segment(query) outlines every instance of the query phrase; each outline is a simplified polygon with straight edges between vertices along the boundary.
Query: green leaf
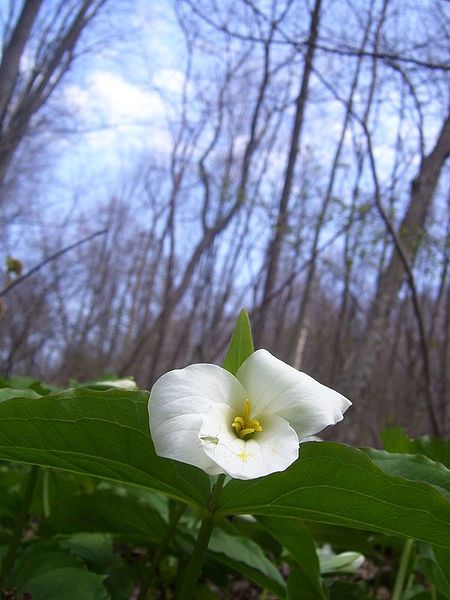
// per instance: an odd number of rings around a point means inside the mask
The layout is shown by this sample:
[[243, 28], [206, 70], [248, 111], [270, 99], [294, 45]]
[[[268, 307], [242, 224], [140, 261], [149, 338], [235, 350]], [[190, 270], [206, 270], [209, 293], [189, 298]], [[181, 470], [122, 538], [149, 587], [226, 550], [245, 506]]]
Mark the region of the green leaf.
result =
[[104, 569], [109, 563], [113, 561], [114, 556], [113, 551], [113, 540], [112, 535], [103, 533], [88, 533], [82, 532], [59, 539], [59, 546], [69, 551], [80, 558], [89, 565], [94, 565], [99, 569]]
[[66, 534], [80, 532], [92, 533], [97, 532], [113, 534], [121, 540], [142, 545], [157, 544], [166, 531], [166, 524], [157, 512], [147, 504], [140, 502], [130, 494], [120, 495], [108, 490], [102, 490], [89, 494], [80, 494], [65, 502], [64, 506], [57, 506], [43, 525], [43, 533], [57, 531]]
[[389, 452], [400, 453], [411, 453], [412, 449], [412, 441], [406, 434], [405, 429], [398, 427], [400, 428], [388, 428], [382, 431], [380, 435], [383, 445], [384, 449]]
[[224, 360], [224, 368], [231, 373], [235, 375], [242, 363], [254, 352], [254, 348], [250, 323], [247, 311], [242, 309], [237, 320], [228, 349], [227, 353]]
[[431, 460], [425, 456], [419, 454], [415, 455], [405, 454], [396, 454], [374, 449], [363, 449], [369, 455], [373, 462], [387, 473], [415, 481], [421, 481], [426, 482], [434, 486], [444, 495], [450, 499], [450, 470], [446, 468], [443, 464]]
[[208, 476], [197, 468], [158, 457], [155, 453], [149, 433], [147, 407], [148, 393], [118, 390], [97, 391], [82, 388], [70, 390], [36, 399], [16, 398], [0, 403], [0, 459], [52, 467], [158, 491], [192, 505], [205, 505], [209, 496], [210, 486]]
[[442, 572], [449, 587], [450, 587], [450, 551], [441, 548], [434, 547], [432, 550], [435, 559], [439, 567]]
[[350, 551], [357, 551], [367, 556], [377, 558], [379, 554], [378, 549], [373, 548], [376, 546], [378, 548], [380, 544], [380, 538], [384, 539], [387, 546], [393, 538], [395, 540], [399, 539], [361, 530], [353, 529], [346, 527], [309, 521], [305, 523], [312, 535], [315, 541], [319, 545], [330, 544], [336, 552]]
[[20, 389], [10, 388], [5, 387], [0, 389], [0, 403], [4, 401], [9, 399], [18, 397], [27, 398], [33, 399], [42, 397], [37, 393], [30, 389], [26, 389], [18, 390]]
[[372, 600], [373, 596], [372, 593], [368, 593], [367, 586], [364, 582], [353, 583], [353, 582], [342, 581], [336, 580], [338, 581], [333, 581], [329, 589], [329, 594], [330, 600]]
[[409, 438], [403, 428], [391, 428], [383, 431], [381, 434], [383, 445], [386, 451], [394, 453], [422, 454], [435, 461], [443, 464], [450, 469], [450, 441], [439, 438], [425, 436], [415, 439]]
[[115, 388], [125, 390], [137, 390], [137, 386], [132, 378], [119, 378], [111, 376], [106, 378], [106, 377], [95, 379], [96, 380], [81, 383], [77, 383], [72, 387], [80, 387], [94, 389], [98, 390], [115, 389]]
[[56, 541], [32, 543], [20, 556], [17, 561], [13, 572], [6, 583], [9, 588], [16, 587], [18, 593], [17, 597], [21, 598], [23, 594], [28, 593], [34, 600], [60, 600], [65, 597], [74, 600], [108, 600], [108, 593], [103, 584], [104, 577], [87, 571], [82, 561], [77, 557], [61, 549]]
[[13, 377], [9, 379], [4, 379], [0, 378], [0, 388], [5, 388], [5, 387], [17, 389], [19, 390], [24, 389], [30, 389], [36, 392], [40, 395], [46, 395], [52, 392], [60, 391], [60, 389], [55, 386], [46, 384], [43, 383], [30, 377], [21, 376], [23, 377]]
[[445, 598], [450, 598], [450, 552], [441, 548], [434, 548], [428, 545], [423, 544], [419, 544], [418, 548], [420, 552], [419, 559], [416, 570], [426, 575], [430, 583], [434, 584]]
[[277, 569], [268, 559], [264, 554], [262, 550], [256, 543], [249, 539], [228, 535], [219, 528], [215, 528], [211, 537], [208, 547], [208, 551], [214, 559], [247, 577], [262, 587], [267, 589], [273, 593], [279, 598], [284, 598], [286, 594], [285, 585], [284, 581]]
[[38, 574], [24, 585], [18, 587], [19, 594], [23, 594], [27, 592], [31, 598], [38, 600], [60, 600], [63, 598], [69, 598], [72, 600], [108, 600], [109, 595], [103, 583], [104, 577], [78, 568], [68, 567], [51, 570]]
[[279, 559], [283, 549], [281, 545], [263, 526], [257, 519], [250, 515], [244, 515], [242, 516], [234, 516], [232, 522], [224, 517], [217, 520], [217, 526], [230, 535], [248, 538], [256, 542], [263, 550], [267, 554]]
[[313, 538], [307, 528], [299, 521], [278, 517], [260, 517], [259, 520], [273, 536], [278, 541], [285, 547], [298, 564], [298, 567], [294, 576], [296, 588], [301, 591], [300, 597], [313, 600], [322, 600], [327, 598], [321, 583], [319, 561], [317, 555]]
[[324, 443], [304, 443], [302, 447], [300, 459], [283, 472], [251, 481], [234, 480], [225, 487], [219, 499], [219, 511], [220, 515], [235, 514], [248, 514], [280, 516], [344, 525], [359, 529], [364, 529], [412, 538], [450, 549], [450, 502], [433, 487], [424, 483], [410, 481], [387, 474], [374, 464], [364, 452], [340, 444]]
[[15, 564], [12, 572], [7, 581], [8, 585], [13, 586], [22, 586], [31, 579], [43, 572], [63, 568], [84, 568], [83, 562], [77, 557], [60, 549], [58, 542], [53, 540], [30, 544], [18, 558]]

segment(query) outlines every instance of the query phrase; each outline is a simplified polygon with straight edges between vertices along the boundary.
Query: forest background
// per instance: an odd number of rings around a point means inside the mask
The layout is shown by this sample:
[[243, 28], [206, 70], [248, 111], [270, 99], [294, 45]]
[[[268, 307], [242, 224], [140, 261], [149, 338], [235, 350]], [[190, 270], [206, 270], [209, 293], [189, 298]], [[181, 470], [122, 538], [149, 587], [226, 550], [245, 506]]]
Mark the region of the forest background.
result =
[[151, 2], [124, 0], [29, 0], [25, 3], [0, 1], [3, 48], [0, 71], [0, 375], [25, 375], [62, 385], [107, 374], [134, 376], [139, 386], [148, 390], [163, 371], [195, 362], [220, 362], [236, 315], [244, 305], [250, 312], [256, 344], [347, 395], [353, 402], [352, 414], [333, 435], [345, 442], [377, 445], [381, 428], [400, 424], [412, 435], [444, 435], [449, 418], [450, 308], [449, 255], [450, 220], [448, 156], [450, 152], [449, 75], [450, 4], [444, 0], [268, 0]]

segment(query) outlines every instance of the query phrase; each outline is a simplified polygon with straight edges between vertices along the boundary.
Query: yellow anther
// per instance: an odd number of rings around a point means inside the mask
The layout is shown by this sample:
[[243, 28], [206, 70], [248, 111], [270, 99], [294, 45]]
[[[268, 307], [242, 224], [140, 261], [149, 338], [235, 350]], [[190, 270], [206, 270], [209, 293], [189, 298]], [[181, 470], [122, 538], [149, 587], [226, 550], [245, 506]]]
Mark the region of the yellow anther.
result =
[[253, 433], [254, 433], [255, 429], [253, 428], [245, 428], [238, 433], [239, 437], [242, 439], [247, 435]]
[[258, 420], [254, 419], [251, 419], [246, 422], [247, 426], [255, 429], [255, 431], [262, 431], [262, 428]]
[[257, 419], [249, 419], [251, 407], [250, 400], [246, 399], [244, 403], [243, 416], [236, 416], [232, 422], [232, 426], [239, 438], [244, 439], [246, 436], [256, 432], [261, 432], [263, 429], [260, 423]]

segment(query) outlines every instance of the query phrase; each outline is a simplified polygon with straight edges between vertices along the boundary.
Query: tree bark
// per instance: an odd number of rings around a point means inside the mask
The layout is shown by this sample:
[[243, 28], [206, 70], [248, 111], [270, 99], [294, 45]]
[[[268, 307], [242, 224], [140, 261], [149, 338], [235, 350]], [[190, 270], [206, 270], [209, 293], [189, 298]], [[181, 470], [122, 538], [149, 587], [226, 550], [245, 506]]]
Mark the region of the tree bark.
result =
[[255, 342], [258, 346], [264, 337], [270, 305], [270, 299], [276, 284], [283, 241], [285, 236], [288, 222], [288, 215], [289, 201], [293, 183], [303, 124], [306, 104], [308, 96], [309, 84], [318, 35], [321, 5], [321, 0], [316, 0], [311, 18], [310, 30], [304, 68], [299, 93], [296, 100], [296, 109], [290, 144], [289, 154], [285, 174], [283, 187], [278, 207], [278, 213], [274, 236], [269, 244], [267, 252], [267, 269], [263, 292], [255, 335]]
[[[362, 338], [355, 353], [350, 373], [350, 379], [346, 383], [344, 392], [356, 403], [356, 410], [364, 410], [367, 401], [368, 389], [381, 349], [381, 339], [388, 323], [390, 313], [405, 278], [405, 268], [398, 250], [394, 249], [391, 257], [379, 280], [376, 294], [371, 306]], [[443, 124], [433, 149], [423, 160], [416, 178], [412, 181], [410, 200], [409, 204], [397, 234], [411, 266], [419, 249], [426, 221], [442, 168], [450, 153], [450, 113]]]
[[3, 51], [3, 55], [0, 64], [0, 124], [3, 123], [8, 106], [13, 93], [19, 72], [21, 58], [43, 0], [26, 0], [23, 5], [19, 18]]

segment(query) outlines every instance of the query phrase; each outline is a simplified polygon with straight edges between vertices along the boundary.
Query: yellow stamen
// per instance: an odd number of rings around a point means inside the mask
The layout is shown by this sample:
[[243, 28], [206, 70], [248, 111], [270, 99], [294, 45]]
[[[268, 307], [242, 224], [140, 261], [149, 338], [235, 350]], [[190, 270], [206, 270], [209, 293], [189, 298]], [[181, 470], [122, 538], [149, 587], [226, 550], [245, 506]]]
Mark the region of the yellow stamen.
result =
[[233, 421], [232, 426], [234, 429], [237, 436], [243, 440], [246, 436], [263, 430], [262, 426], [258, 420], [249, 418], [251, 409], [250, 399], [246, 399], [244, 403], [243, 416], [236, 416]]

